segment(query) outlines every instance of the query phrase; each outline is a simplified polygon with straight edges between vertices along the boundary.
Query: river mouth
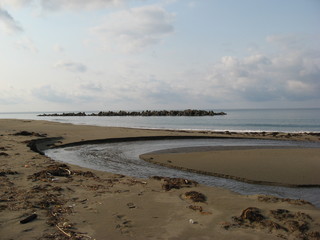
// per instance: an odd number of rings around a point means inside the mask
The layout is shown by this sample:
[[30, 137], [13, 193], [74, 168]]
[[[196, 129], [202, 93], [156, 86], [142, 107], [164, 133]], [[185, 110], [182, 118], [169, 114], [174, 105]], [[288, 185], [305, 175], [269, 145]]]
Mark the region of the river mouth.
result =
[[246, 148], [250, 147], [255, 148], [279, 148], [283, 147], [287, 148], [294, 147], [320, 147], [318, 143], [287, 141], [264, 140], [250, 139], [180, 139], [164, 140], [132, 141], [81, 145], [61, 148], [49, 149], [45, 151], [46, 155], [55, 160], [81, 166], [82, 167], [140, 178], [148, 178], [154, 176], [174, 177], [190, 179], [205, 185], [225, 188], [238, 193], [246, 195], [260, 194], [271, 195], [284, 198], [303, 199], [310, 202], [320, 208], [320, 188], [305, 188], [301, 187], [297, 188], [292, 188], [277, 186], [271, 186], [252, 184], [241, 182], [234, 180], [188, 172], [156, 165], [140, 159], [140, 155], [156, 151], [177, 151], [177, 149], [194, 150], [204, 148]]

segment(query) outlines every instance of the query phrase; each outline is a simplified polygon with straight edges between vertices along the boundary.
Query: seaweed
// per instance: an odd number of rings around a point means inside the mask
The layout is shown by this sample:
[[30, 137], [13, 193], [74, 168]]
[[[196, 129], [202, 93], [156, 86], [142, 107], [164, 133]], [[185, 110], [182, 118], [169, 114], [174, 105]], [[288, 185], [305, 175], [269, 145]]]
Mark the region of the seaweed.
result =
[[207, 198], [205, 195], [199, 192], [194, 191], [190, 191], [185, 193], [185, 197], [192, 200], [194, 202], [206, 202]]

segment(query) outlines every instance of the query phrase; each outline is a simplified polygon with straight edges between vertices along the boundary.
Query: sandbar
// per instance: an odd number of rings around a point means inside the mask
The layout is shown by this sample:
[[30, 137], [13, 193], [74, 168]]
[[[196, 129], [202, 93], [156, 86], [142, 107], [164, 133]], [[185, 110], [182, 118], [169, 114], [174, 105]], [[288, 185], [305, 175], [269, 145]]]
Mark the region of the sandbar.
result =
[[303, 186], [320, 186], [320, 148], [293, 148], [285, 149], [255, 148], [253, 147], [234, 151], [233, 147], [223, 150], [200, 151], [183, 153], [151, 153], [142, 155], [141, 158], [153, 163], [190, 171], [221, 177], [230, 178], [250, 183], [274, 185], [294, 187]]

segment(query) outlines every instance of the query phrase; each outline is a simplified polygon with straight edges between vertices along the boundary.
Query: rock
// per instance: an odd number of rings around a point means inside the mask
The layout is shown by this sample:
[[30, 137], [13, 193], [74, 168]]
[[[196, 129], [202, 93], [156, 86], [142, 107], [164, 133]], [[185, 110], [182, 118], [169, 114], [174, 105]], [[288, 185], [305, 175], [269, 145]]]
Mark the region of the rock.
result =
[[117, 112], [111, 111], [106, 112], [100, 111], [99, 113], [95, 113], [87, 114], [85, 112], [71, 113], [65, 113], [57, 114], [59, 113], [49, 114], [42, 114], [37, 116], [62, 116], [60, 117], [67, 116], [67, 117], [74, 116], [209, 116], [222, 115], [226, 115], [226, 113], [224, 112], [218, 112], [202, 110], [188, 109], [186, 110], [163, 110], [157, 111], [153, 110], [153, 111], [149, 110], [141, 111], [142, 112], [135, 111], [129, 112], [131, 111], [125, 111], [121, 110]]

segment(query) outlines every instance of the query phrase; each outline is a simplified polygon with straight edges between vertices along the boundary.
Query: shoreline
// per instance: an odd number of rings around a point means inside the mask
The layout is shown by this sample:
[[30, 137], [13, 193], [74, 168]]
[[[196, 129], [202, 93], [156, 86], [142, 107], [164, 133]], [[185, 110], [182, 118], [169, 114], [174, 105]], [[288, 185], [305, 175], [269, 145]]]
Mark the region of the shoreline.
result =
[[[107, 236], [111, 239], [196, 239], [215, 238], [224, 240], [241, 238], [248, 239], [278, 239], [280, 235], [284, 238], [315, 239], [320, 235], [320, 226], [316, 224], [320, 219], [320, 210], [302, 200], [283, 199], [275, 197], [257, 195], [243, 196], [224, 189], [200, 185], [184, 179], [155, 178], [141, 179], [92, 170], [69, 164], [61, 164], [31, 150], [26, 145], [37, 138], [53, 138], [62, 137], [56, 146], [78, 142], [91, 141], [95, 139], [134, 137], [171, 136], [216, 136], [231, 137], [227, 134], [190, 132], [176, 132], [170, 131], [104, 127], [77, 125], [43, 121], [19, 120], [0, 120], [0, 179], [0, 235], [4, 240], [15, 239], [103, 239]], [[309, 135], [290, 136], [291, 140], [319, 141], [318, 137]], [[36, 212], [37, 217], [33, 221], [23, 224], [19, 222]], [[287, 139], [287, 134], [277, 134], [274, 139]], [[248, 211], [260, 218], [248, 218]], [[248, 134], [238, 134], [237, 137], [248, 137]], [[22, 130], [31, 133], [23, 135]], [[259, 136], [268, 139], [273, 136]]]
[[[320, 133], [319, 124], [319, 109], [304, 109], [297, 108], [293, 109], [229, 109], [230, 113], [227, 118], [215, 118], [215, 120], [210, 120], [210, 117], [205, 117], [201, 119], [197, 117], [193, 118], [187, 116], [185, 120], [181, 120], [173, 117], [174, 124], [167, 124], [168, 120], [162, 120], [156, 117], [149, 120], [143, 117], [138, 117], [139, 120], [136, 120], [132, 117], [107, 117], [103, 118], [99, 117], [90, 117], [86, 119], [82, 117], [59, 117], [58, 122], [64, 123], [68, 122], [72, 122], [75, 124], [81, 124], [103, 126], [115, 126], [115, 122], [120, 127], [151, 129], [155, 127], [161, 130], [168, 129], [176, 130], [178, 125], [180, 130], [197, 131], [218, 131], [241, 132], [274, 132], [297, 133], [311, 132]], [[37, 115], [43, 113], [43, 112], [15, 113], [0, 113], [0, 118], [6, 118], [19, 119], [28, 118], [34, 120], [56, 121], [49, 117], [37, 117]], [[87, 111], [88, 114], [98, 112], [97, 110], [95, 111]], [[61, 113], [61, 111], [50, 112], [50, 114]], [[248, 122], [243, 122], [244, 118], [250, 121]], [[261, 117], [258, 116], [262, 113]]]

